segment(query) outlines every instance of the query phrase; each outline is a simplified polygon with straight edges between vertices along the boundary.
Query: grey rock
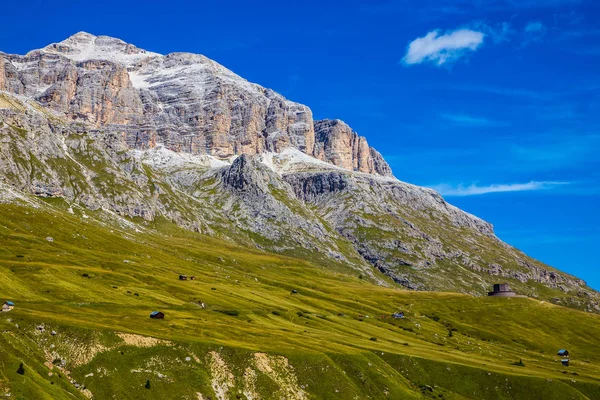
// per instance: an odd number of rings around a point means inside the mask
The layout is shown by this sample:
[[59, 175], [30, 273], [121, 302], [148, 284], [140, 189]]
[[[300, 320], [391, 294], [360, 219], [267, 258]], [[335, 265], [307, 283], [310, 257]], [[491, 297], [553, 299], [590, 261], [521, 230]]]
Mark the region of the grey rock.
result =
[[351, 170], [387, 175], [391, 175], [391, 170], [379, 153], [369, 147], [364, 137], [359, 137], [340, 121], [335, 124], [343, 129], [320, 129], [316, 138], [311, 110], [304, 105], [292, 102], [273, 91], [247, 81], [215, 62], [201, 55], [186, 53], [173, 53], [165, 56], [139, 49], [118, 39], [81, 32], [61, 42], [30, 52], [23, 56], [0, 53], [0, 89], [14, 94], [27, 96], [71, 121], [91, 123], [94, 127], [124, 135], [128, 147], [139, 149], [151, 148], [160, 143], [175, 151], [212, 155], [223, 159], [242, 154], [259, 154], [266, 151], [279, 152], [291, 146], [307, 154]]

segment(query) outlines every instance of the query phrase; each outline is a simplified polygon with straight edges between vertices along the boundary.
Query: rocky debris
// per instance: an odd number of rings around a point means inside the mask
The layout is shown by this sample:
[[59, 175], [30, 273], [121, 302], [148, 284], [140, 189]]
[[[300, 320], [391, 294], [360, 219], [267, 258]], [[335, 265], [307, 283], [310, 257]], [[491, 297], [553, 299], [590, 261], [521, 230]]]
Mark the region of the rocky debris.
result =
[[254, 361], [257, 369], [271, 378], [276, 384], [279, 389], [277, 393], [273, 396], [277, 398], [283, 398], [291, 400], [306, 400], [307, 396], [298, 383], [297, 378], [292, 365], [290, 365], [288, 359], [282, 356], [278, 356], [268, 355], [264, 353], [254, 353]]
[[124, 344], [129, 346], [142, 347], [152, 347], [160, 345], [171, 346], [174, 344], [169, 341], [161, 339], [157, 339], [152, 337], [138, 335], [121, 332], [116, 332], [117, 336], [118, 336], [122, 339]]
[[249, 367], [245, 369], [242, 379], [243, 378], [244, 387], [243, 394], [248, 400], [257, 400], [261, 398], [261, 397], [257, 390], [256, 386], [257, 378], [257, 374], [255, 370]]
[[215, 351], [211, 351], [208, 355], [208, 360], [212, 377], [211, 382], [211, 386], [218, 400], [225, 400], [229, 398], [228, 393], [231, 389], [235, 387], [235, 378], [229, 367], [220, 354]]

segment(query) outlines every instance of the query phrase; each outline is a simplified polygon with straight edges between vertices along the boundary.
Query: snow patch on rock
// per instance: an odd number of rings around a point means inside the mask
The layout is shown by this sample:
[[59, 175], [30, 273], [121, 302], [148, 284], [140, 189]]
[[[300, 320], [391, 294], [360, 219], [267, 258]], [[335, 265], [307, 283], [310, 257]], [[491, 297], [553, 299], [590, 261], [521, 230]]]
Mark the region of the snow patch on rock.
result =
[[97, 36], [84, 32], [80, 32], [63, 41], [47, 46], [41, 51], [52, 54], [59, 54], [67, 58], [77, 62], [88, 60], [106, 60], [126, 66], [135, 64], [146, 58], [161, 56], [160, 54], [140, 49], [119, 39], [106, 36]]
[[230, 165], [230, 163], [219, 159], [213, 156], [205, 155], [195, 155], [187, 153], [176, 152], [166, 148], [163, 144], [159, 144], [153, 148], [146, 150], [132, 150], [130, 151], [135, 159], [154, 168], [161, 170], [168, 170], [179, 169], [189, 167], [218, 168]]

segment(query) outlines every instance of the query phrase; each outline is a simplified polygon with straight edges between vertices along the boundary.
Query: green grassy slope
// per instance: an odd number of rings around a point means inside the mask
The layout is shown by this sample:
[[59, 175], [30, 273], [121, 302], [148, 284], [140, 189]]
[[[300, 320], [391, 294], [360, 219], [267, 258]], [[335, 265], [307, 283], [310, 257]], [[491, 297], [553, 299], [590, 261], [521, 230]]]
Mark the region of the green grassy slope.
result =
[[[13, 300], [18, 306], [12, 311], [0, 314], [0, 394], [11, 393], [12, 398], [31, 399], [94, 398], [161, 399], [280, 398], [381, 399], [428, 398], [461, 399], [600, 399], [600, 317], [527, 298], [478, 298], [460, 294], [415, 292], [380, 287], [359, 278], [353, 270], [330, 270], [327, 266], [239, 247], [162, 222], [133, 224], [103, 223], [108, 216], [77, 210], [71, 215], [59, 201], [33, 208], [12, 204], [0, 204], [0, 301]], [[564, 347], [572, 352], [572, 366], [562, 367], [555, 352]], [[165, 312], [166, 320], [152, 320], [147, 317], [153, 309]], [[381, 318], [397, 311], [405, 311], [405, 320]], [[178, 281], [180, 273], [196, 276], [194, 281]], [[22, 361], [26, 373], [16, 373]], [[515, 365], [521, 359], [525, 366]]]

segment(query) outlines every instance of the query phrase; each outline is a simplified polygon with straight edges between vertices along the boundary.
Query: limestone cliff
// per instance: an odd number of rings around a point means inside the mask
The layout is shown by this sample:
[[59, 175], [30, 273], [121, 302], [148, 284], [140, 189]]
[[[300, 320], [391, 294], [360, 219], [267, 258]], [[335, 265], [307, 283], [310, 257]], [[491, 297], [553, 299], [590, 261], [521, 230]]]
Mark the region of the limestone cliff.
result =
[[93, 35], [81, 32], [63, 41], [21, 56], [0, 53], [0, 90], [30, 98], [72, 121], [90, 123], [96, 127], [123, 135], [130, 148], [141, 149], [152, 148], [159, 142], [173, 151], [216, 156], [223, 159], [242, 154], [252, 155], [267, 152], [279, 152], [290, 147], [347, 169], [384, 175], [392, 175], [389, 166], [377, 152], [368, 146], [366, 139], [357, 135], [344, 123], [337, 121], [329, 129], [320, 121], [317, 135], [311, 111], [307, 106], [287, 100], [278, 93], [247, 81], [215, 62], [201, 55], [186, 53], [173, 53], [165, 56], [143, 50], [115, 38]]

